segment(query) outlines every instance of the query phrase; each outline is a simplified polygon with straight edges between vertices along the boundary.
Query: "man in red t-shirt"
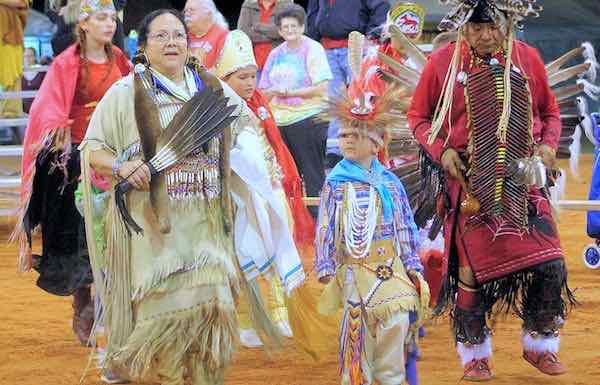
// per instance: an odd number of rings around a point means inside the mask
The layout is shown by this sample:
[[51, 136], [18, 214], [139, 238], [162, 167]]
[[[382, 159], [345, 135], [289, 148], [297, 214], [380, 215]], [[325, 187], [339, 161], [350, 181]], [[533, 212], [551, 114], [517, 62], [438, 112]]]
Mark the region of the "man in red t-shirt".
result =
[[196, 57], [205, 68], [211, 70], [219, 57], [226, 37], [229, 31], [228, 25], [223, 16], [217, 9], [212, 0], [187, 0], [184, 10], [184, 15], [186, 24], [189, 30], [189, 48], [192, 55]]

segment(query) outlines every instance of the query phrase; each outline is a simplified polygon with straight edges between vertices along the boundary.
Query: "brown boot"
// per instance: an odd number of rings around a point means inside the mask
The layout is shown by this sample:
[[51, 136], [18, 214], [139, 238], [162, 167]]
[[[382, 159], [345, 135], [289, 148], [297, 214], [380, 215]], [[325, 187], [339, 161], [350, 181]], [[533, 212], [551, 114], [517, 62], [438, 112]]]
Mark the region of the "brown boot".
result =
[[74, 298], [73, 303], [74, 315], [72, 324], [73, 330], [82, 345], [89, 347], [91, 346], [89, 339], [91, 334], [94, 322], [94, 306], [91, 297], [91, 289], [88, 287], [77, 289], [73, 295]]

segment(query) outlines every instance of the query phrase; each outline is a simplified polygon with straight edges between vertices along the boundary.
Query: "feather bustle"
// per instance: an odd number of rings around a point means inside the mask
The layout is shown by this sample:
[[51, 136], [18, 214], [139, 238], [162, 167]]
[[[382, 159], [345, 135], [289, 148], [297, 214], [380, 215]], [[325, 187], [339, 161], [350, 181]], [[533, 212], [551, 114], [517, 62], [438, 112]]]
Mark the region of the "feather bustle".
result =
[[403, 33], [397, 25], [393, 24], [389, 26], [389, 32], [391, 36], [393, 42], [399, 44], [402, 48], [405, 54], [416, 63], [419, 72], [424, 68], [427, 62], [427, 58], [423, 52]]
[[356, 80], [360, 75], [361, 65], [363, 57], [365, 41], [365, 36], [357, 31], [352, 31], [348, 37], [348, 62], [353, 76]]

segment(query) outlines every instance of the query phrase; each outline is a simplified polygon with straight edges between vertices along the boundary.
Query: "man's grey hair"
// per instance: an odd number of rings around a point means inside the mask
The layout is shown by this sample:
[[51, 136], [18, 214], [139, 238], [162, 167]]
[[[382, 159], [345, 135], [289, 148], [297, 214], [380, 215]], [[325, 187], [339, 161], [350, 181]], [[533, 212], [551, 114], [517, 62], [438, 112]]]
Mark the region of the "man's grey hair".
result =
[[80, 0], [49, 0], [48, 3], [49, 9], [58, 12], [62, 7], [66, 7], [65, 11], [62, 16], [66, 24], [73, 24], [77, 23], [80, 11]]
[[209, 8], [213, 16], [213, 22], [219, 26], [226, 29], [229, 29], [229, 25], [222, 13], [219, 11], [216, 5], [213, 0], [191, 0], [194, 1], [200, 1], [206, 4]]

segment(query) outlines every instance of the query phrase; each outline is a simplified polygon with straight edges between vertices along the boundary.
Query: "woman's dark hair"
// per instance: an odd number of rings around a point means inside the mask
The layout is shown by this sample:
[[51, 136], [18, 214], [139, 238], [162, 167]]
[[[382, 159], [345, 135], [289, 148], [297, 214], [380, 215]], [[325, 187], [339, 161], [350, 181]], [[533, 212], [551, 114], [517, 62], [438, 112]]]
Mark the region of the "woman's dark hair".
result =
[[297, 4], [292, 4], [279, 11], [275, 16], [275, 25], [280, 28], [281, 26], [281, 22], [283, 18], [292, 18], [296, 19], [300, 26], [305, 25], [306, 13], [303, 7]]
[[138, 39], [138, 47], [143, 47], [146, 45], [148, 38], [149, 27], [152, 22], [158, 17], [164, 14], [171, 14], [177, 18], [181, 22], [184, 27], [187, 36], [188, 31], [183, 15], [178, 11], [174, 9], [158, 9], [146, 15], [140, 22], [137, 29]]

